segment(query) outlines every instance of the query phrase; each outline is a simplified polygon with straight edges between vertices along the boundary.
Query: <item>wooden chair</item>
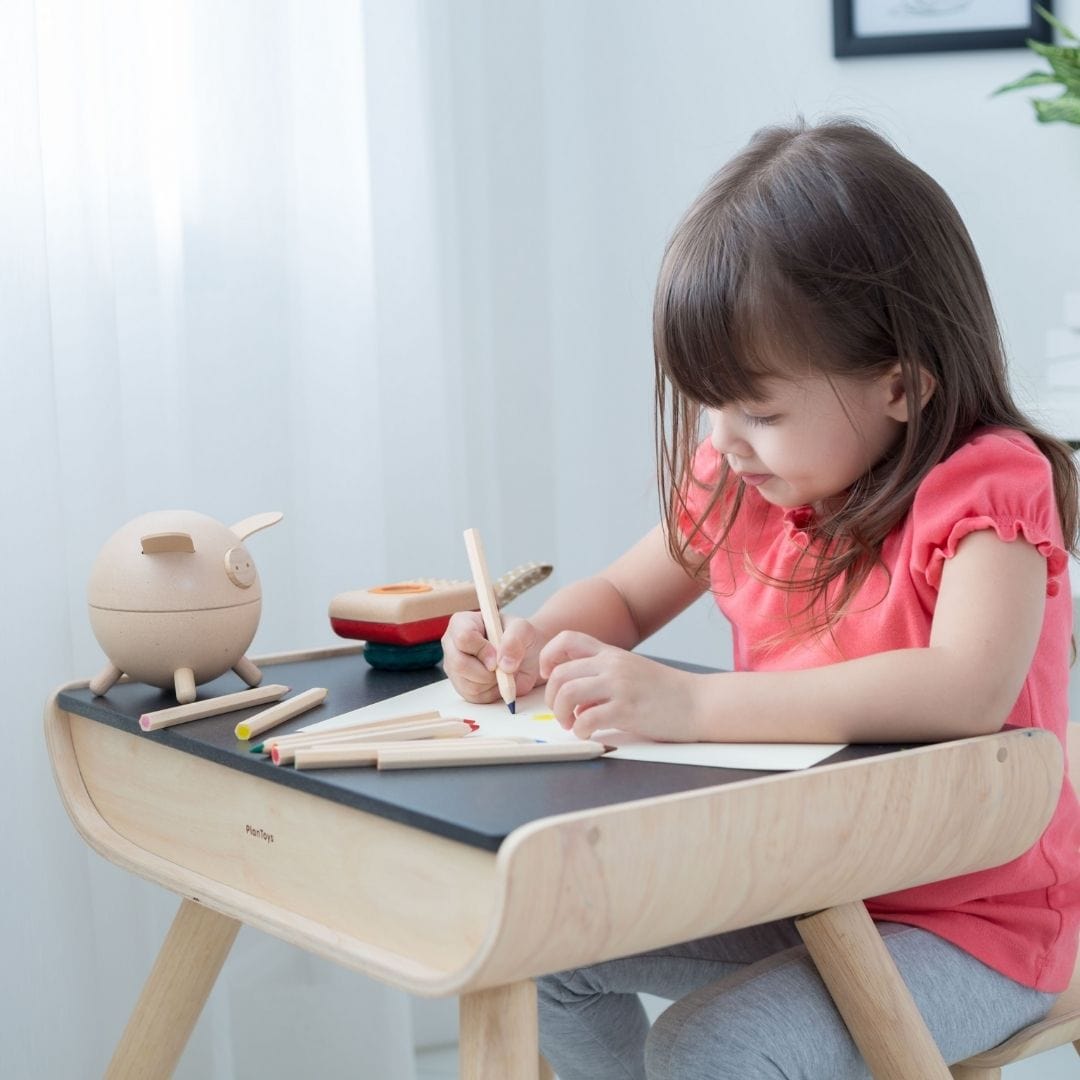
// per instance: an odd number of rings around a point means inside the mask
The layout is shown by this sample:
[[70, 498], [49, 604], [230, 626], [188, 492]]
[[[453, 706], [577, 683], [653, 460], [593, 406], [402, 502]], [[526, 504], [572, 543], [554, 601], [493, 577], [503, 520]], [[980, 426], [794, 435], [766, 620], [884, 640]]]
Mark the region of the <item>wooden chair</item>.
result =
[[[1000, 1080], [1002, 1067], [1071, 1042], [1080, 1055], [1080, 957], [1069, 987], [1063, 992], [1046, 1018], [1025, 1028], [994, 1048], [969, 1058], [953, 1066], [950, 1071], [954, 1080]], [[1070, 723], [1068, 727], [1067, 746], [1070, 782], [1080, 794], [1080, 723]]]

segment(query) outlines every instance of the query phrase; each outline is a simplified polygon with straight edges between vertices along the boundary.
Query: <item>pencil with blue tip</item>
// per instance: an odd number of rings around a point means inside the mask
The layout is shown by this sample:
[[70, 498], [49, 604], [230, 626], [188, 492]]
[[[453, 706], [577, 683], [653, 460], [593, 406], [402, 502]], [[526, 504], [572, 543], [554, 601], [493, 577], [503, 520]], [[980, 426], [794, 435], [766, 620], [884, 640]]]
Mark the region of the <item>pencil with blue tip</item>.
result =
[[[492, 583], [488, 571], [484, 549], [478, 530], [471, 528], [464, 531], [464, 539], [487, 638], [498, 651], [501, 645], [503, 628]], [[512, 715], [516, 710], [516, 677], [496, 667], [495, 674], [500, 694]]]

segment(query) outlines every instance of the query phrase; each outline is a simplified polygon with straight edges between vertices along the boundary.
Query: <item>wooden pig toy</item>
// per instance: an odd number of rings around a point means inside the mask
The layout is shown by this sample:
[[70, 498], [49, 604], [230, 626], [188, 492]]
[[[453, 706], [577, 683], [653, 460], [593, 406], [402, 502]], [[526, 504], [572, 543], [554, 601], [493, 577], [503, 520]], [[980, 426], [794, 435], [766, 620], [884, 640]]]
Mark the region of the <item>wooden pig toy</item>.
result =
[[254, 532], [277, 523], [284, 516], [278, 512], [260, 513], [228, 527], [208, 516], [192, 511], [157, 511], [140, 516], [124, 525], [105, 543], [92, 568], [88, 589], [90, 623], [109, 663], [88, 685], [96, 695], [104, 695], [124, 673], [132, 679], [165, 689], [174, 689], [177, 700], [184, 704], [195, 700], [197, 686], [232, 670], [251, 687], [261, 682], [261, 672], [244, 654], [255, 635], [261, 612], [261, 587], [255, 565], [243, 541]]

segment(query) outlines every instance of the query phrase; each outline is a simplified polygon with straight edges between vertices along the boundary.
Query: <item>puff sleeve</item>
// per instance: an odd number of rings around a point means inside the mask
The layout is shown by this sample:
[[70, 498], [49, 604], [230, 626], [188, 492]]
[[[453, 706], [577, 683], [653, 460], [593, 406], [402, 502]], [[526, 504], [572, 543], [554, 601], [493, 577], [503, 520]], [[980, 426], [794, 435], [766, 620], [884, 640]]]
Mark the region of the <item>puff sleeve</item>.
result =
[[928, 473], [916, 494], [912, 507], [913, 537], [910, 570], [936, 592], [939, 587], [945, 560], [953, 556], [963, 538], [973, 532], [992, 528], [1001, 539], [1009, 542], [1021, 536], [1047, 559], [1047, 596], [1056, 596], [1068, 564], [1054, 492], [1050, 463], [1025, 434], [997, 428], [977, 435]]

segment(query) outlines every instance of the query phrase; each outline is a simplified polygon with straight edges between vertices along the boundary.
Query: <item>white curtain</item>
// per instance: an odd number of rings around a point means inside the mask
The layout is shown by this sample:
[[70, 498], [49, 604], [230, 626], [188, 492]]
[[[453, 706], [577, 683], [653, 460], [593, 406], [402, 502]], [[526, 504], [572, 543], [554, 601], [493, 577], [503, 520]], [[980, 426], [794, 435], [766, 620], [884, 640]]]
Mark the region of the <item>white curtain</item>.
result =
[[[87, 627], [84, 588], [96, 551], [117, 526], [149, 509], [191, 507], [228, 522], [263, 510], [284, 510], [284, 522], [251, 542], [264, 584], [264, 616], [253, 654], [334, 643], [324, 611], [335, 592], [411, 575], [460, 576], [465, 569], [459, 531], [483, 502], [463, 487], [463, 427], [473, 407], [462, 400], [459, 358], [445, 331], [440, 238], [423, 12], [413, 0], [303, 2], [144, 0], [5, 0], [0, 6], [0, 442], [3, 452], [0, 542], [7, 774], [3, 782], [2, 973], [0, 1076], [91, 1077], [101, 1074], [177, 906], [177, 898], [106, 863], [82, 844], [62, 811], [49, 771], [38, 718], [49, 690], [73, 677], [93, 675], [104, 660]], [[241, 934], [181, 1063], [181, 1078], [372, 1076], [390, 1080], [412, 1076], [412, 1036], [408, 997], [247, 929]]]

